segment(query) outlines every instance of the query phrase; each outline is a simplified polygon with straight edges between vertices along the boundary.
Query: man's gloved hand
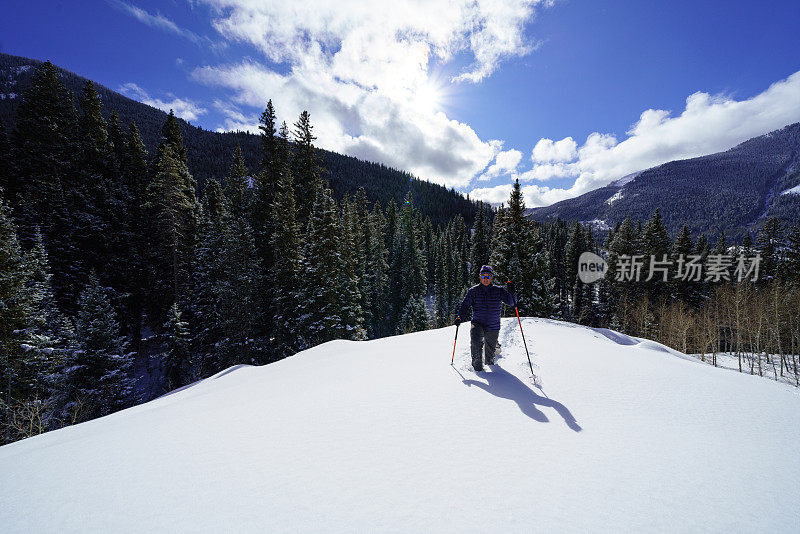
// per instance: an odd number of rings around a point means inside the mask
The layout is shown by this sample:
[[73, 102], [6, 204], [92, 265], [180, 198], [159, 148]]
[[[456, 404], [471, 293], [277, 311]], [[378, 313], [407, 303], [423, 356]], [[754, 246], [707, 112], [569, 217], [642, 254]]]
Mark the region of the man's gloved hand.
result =
[[515, 294], [515, 286], [513, 282], [511, 281], [507, 281], [506, 286], [507, 291], [512, 294]]
[[461, 320], [460, 316], [459, 316], [455, 318], [455, 320], [454, 324], [458, 327], [460, 325], [461, 321]]

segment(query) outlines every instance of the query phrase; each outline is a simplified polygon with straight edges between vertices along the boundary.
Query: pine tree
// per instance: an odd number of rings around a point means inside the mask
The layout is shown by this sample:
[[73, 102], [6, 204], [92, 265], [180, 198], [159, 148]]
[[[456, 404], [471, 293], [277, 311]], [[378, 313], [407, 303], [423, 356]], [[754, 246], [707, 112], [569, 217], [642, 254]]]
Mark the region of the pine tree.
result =
[[125, 287], [129, 296], [128, 302], [130, 333], [137, 355], [141, 353], [141, 343], [145, 304], [145, 289], [147, 285], [148, 259], [151, 238], [146, 217], [147, 188], [149, 183], [147, 152], [135, 122], [131, 122], [125, 140], [123, 156], [121, 162], [121, 177], [129, 195], [130, 238], [128, 249]]
[[[694, 247], [689, 230], [687, 225], [683, 225], [673, 245], [672, 254], [672, 260], [676, 266], [679, 261], [687, 262], [690, 260], [689, 256], [693, 253]], [[680, 301], [688, 304], [695, 305], [699, 304], [699, 295], [694, 286], [695, 282], [683, 278], [688, 277], [681, 276], [678, 278], [673, 278], [673, 283], [675, 290], [675, 297]], [[675, 275], [679, 274], [676, 271]]]
[[338, 291], [341, 285], [338, 279], [343, 265], [338, 241], [340, 228], [336, 206], [328, 188], [318, 188], [313, 210], [309, 219], [303, 251], [301, 267], [302, 287], [300, 302], [302, 331], [300, 336], [304, 346], [309, 347], [328, 340], [345, 337], [346, 333], [344, 322], [338, 301], [340, 297]]
[[583, 284], [578, 277], [578, 264], [580, 255], [587, 250], [584, 237], [584, 230], [582, 225], [576, 220], [570, 228], [570, 232], [568, 238], [565, 249], [565, 280], [572, 285], [568, 293], [568, 298], [570, 303], [569, 316], [572, 320], [577, 321], [584, 306], [583, 295], [584, 297]]
[[[279, 222], [284, 215], [273, 212], [276, 192], [282, 175], [288, 165], [288, 144], [283, 143], [276, 134], [276, 118], [271, 99], [260, 118], [261, 161], [260, 168], [254, 178], [254, 191], [248, 219], [253, 232], [257, 253], [264, 273], [271, 273], [275, 265], [275, 253], [270, 245], [279, 226]], [[271, 287], [264, 287], [259, 290], [258, 308], [266, 311], [274, 309], [275, 304]], [[274, 336], [275, 324], [272, 313], [262, 313], [263, 324], [258, 326], [264, 336]], [[262, 277], [264, 283], [268, 283], [268, 277]]]
[[20, 221], [20, 238], [26, 247], [33, 245], [36, 227], [40, 228], [49, 253], [54, 279], [54, 288], [61, 309], [74, 310], [76, 296], [82, 285], [86, 270], [84, 259], [75, 244], [74, 233], [75, 223], [70, 212], [69, 195], [75, 188], [75, 168], [78, 156], [77, 119], [71, 93], [67, 91], [56, 68], [48, 61], [37, 67], [30, 87], [24, 94], [17, 110], [15, 126], [11, 138], [14, 171], [5, 194], [13, 203], [17, 220]]
[[724, 230], [721, 232], [713, 251], [714, 254], [719, 254], [721, 255], [728, 254], [728, 247], [726, 238]]
[[195, 250], [192, 283], [187, 305], [184, 306], [183, 321], [190, 317], [190, 350], [197, 360], [198, 372], [199, 376], [208, 376], [222, 370], [224, 363], [217, 360], [215, 345], [222, 337], [221, 327], [222, 320], [218, 302], [218, 287], [225, 281], [218, 257], [222, 246], [224, 226], [221, 217], [214, 223], [205, 209], [199, 225], [199, 241]]
[[[652, 216], [647, 222], [641, 234], [642, 238], [642, 251], [644, 255], [643, 268], [643, 279], [645, 289], [651, 302], [655, 302], [660, 298], [668, 295], [670, 281], [672, 277], [672, 267], [662, 262], [669, 259], [672, 248], [672, 242], [658, 207]], [[667, 274], [665, 283], [663, 272], [658, 269], [666, 268]], [[652, 279], [647, 279], [652, 273]]]
[[212, 178], [207, 181], [204, 189], [201, 203], [203, 207], [203, 212], [209, 219], [212, 223], [221, 227], [225, 223], [232, 217], [232, 211], [231, 204], [223, 192], [222, 188], [218, 181]]
[[339, 248], [342, 267], [337, 279], [339, 283], [339, 302], [342, 319], [342, 325], [345, 330], [345, 339], [360, 340], [366, 339], [366, 332], [359, 288], [358, 266], [359, 262], [358, 251], [359, 232], [357, 214], [350, 202], [345, 200], [341, 206], [340, 223], [340, 237], [337, 244]]
[[27, 324], [24, 332], [26, 357], [29, 368], [28, 375], [37, 395], [45, 395], [48, 389], [58, 389], [56, 372], [63, 364], [68, 353], [72, 349], [75, 336], [73, 324], [59, 310], [52, 290], [51, 275], [48, 258], [41, 234], [37, 233], [34, 248], [26, 255], [30, 277], [26, 285], [32, 300]]
[[26, 359], [22, 345], [25, 341], [24, 329], [28, 326], [33, 309], [33, 298], [27, 287], [31, 276], [30, 269], [18, 240], [16, 229], [11, 216], [11, 210], [0, 196], [0, 304], [0, 368], [0, 384], [1, 398], [10, 405], [13, 399], [23, 395], [25, 391], [22, 368]]
[[368, 228], [366, 262], [364, 286], [363, 292], [368, 296], [368, 337], [372, 338], [381, 337], [389, 334], [388, 325], [388, 304], [387, 295], [388, 273], [388, 251], [386, 247], [384, 236], [384, 218], [379, 204], [376, 202], [366, 224]]
[[550, 276], [549, 259], [540, 234], [525, 215], [525, 205], [518, 179], [517, 179], [512, 190], [507, 208], [501, 208], [496, 215], [493, 233], [491, 264], [496, 274], [495, 278], [501, 280], [511, 280], [515, 282], [520, 314], [534, 316], [549, 317], [555, 312], [554, 281]]
[[478, 211], [472, 228], [472, 232], [470, 252], [470, 271], [468, 280], [474, 280], [478, 277], [479, 271], [482, 265], [488, 264], [490, 252], [490, 230], [488, 222], [484, 213], [485, 209], [483, 203], [479, 203]]
[[194, 180], [182, 160], [173, 153], [172, 143], [166, 142], [161, 148], [155, 178], [148, 184], [146, 208], [149, 215], [153, 240], [151, 259], [154, 277], [150, 299], [155, 305], [156, 316], [165, 317], [167, 309], [175, 302], [179, 301], [189, 279], [189, 268], [196, 237], [198, 204], [195, 195], [195, 187]]
[[427, 287], [426, 274], [427, 270], [426, 259], [421, 248], [422, 244], [411, 192], [409, 191], [397, 220], [389, 273], [389, 286], [390, 326], [392, 330], [396, 330], [402, 310], [408, 305], [409, 301], [425, 295]]
[[270, 246], [275, 262], [269, 274], [269, 281], [275, 298], [270, 302], [274, 328], [274, 350], [278, 359], [287, 356], [298, 350], [297, 332], [298, 306], [300, 287], [299, 273], [301, 260], [300, 253], [301, 246], [300, 231], [295, 217], [296, 213], [293, 180], [289, 165], [289, 150], [288, 129], [284, 122], [280, 132], [278, 149], [279, 179], [274, 194], [270, 212], [280, 220], [271, 236]]
[[1, 120], [0, 122], [0, 195], [4, 195], [11, 199], [15, 193], [15, 185], [13, 181], [14, 176], [12, 170], [11, 150], [6, 130]]
[[257, 293], [263, 285], [261, 281], [262, 271], [249, 224], [242, 218], [237, 218], [224, 228], [222, 239], [222, 246], [216, 257], [220, 277], [215, 295], [219, 317], [221, 338], [215, 346], [216, 359], [225, 367], [240, 363], [263, 363], [261, 353], [255, 342], [257, 328], [262, 322], [261, 315], [262, 309], [258, 307]]
[[[93, 84], [87, 81], [78, 97], [79, 109], [78, 119], [80, 156], [78, 162], [77, 180], [68, 190], [76, 246], [87, 267], [96, 271], [98, 275], [111, 289], [109, 293], [115, 303], [122, 304], [122, 294], [125, 290], [125, 282], [129, 277], [129, 250], [131, 246], [132, 207], [130, 195], [121, 178], [118, 163], [108, 131], [108, 126], [102, 115], [102, 104]], [[126, 319], [128, 312], [121, 314], [124, 330], [129, 330]]]
[[79, 309], [76, 325], [77, 348], [70, 357], [65, 368], [67, 402], [65, 408], [67, 412], [77, 414], [75, 419], [82, 421], [108, 414], [132, 404], [134, 380], [128, 376], [132, 363], [132, 358], [124, 352], [114, 311], [104, 289], [100, 284], [96, 275], [93, 271], [89, 277], [89, 282], [79, 298]]
[[188, 163], [188, 155], [187, 150], [183, 142], [183, 138], [180, 124], [174, 114], [174, 112], [171, 108], [165, 122], [162, 126], [162, 132], [161, 143], [158, 149], [157, 160], [161, 160], [163, 151], [167, 146], [171, 148], [172, 157], [176, 158], [186, 166]]
[[424, 330], [430, 328], [430, 319], [428, 315], [427, 308], [424, 299], [420, 296], [410, 298], [404, 307], [401, 311], [396, 333], [401, 334]]
[[237, 145], [225, 184], [226, 188], [226, 196], [230, 200], [232, 213], [234, 217], [242, 217], [246, 213], [247, 207], [247, 196], [249, 177], [249, 172], [244, 162], [241, 146]]
[[769, 219], [764, 223], [759, 232], [757, 238], [756, 247], [761, 257], [759, 281], [768, 281], [777, 277], [778, 273], [778, 267], [780, 260], [780, 251], [783, 245], [782, 231], [779, 219], [774, 217]]
[[188, 323], [183, 320], [181, 311], [177, 303], [173, 303], [168, 313], [167, 320], [164, 326], [165, 353], [163, 355], [164, 379], [164, 391], [170, 391], [184, 385], [189, 382], [191, 363], [189, 359], [189, 330]]
[[313, 143], [316, 139], [312, 132], [313, 128], [310, 121], [310, 114], [304, 110], [295, 124], [293, 133], [294, 137], [295, 148], [292, 160], [292, 172], [295, 183], [295, 194], [298, 201], [298, 220], [302, 225], [307, 222], [312, 208], [317, 188], [325, 186], [321, 181], [322, 172], [320, 161]]
[[800, 225], [794, 225], [791, 229], [787, 237], [785, 257], [786, 271], [788, 274], [788, 278], [795, 283], [800, 283]]
[[259, 125], [261, 145], [261, 172], [265, 173], [264, 179], [264, 183], [269, 187], [276, 185], [278, 176], [278, 140], [276, 136], [277, 131], [276, 122], [276, 114], [271, 99], [267, 103], [265, 111], [261, 115], [259, 121]]
[[108, 123], [108, 132], [109, 138], [113, 147], [114, 153], [116, 159], [117, 165], [121, 166], [126, 156], [126, 137], [120, 121], [119, 116], [116, 110], [112, 110]]

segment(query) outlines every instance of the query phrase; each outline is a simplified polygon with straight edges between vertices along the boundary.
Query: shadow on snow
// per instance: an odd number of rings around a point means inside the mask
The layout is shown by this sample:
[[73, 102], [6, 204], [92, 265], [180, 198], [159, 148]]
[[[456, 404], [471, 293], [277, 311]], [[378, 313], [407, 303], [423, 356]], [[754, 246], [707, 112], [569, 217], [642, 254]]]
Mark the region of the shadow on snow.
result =
[[486, 382], [463, 379], [463, 383], [470, 387], [475, 386], [497, 397], [514, 401], [525, 415], [538, 422], [549, 422], [548, 418], [538, 407], [552, 408], [562, 417], [569, 428], [576, 432], [581, 432], [581, 428], [572, 414], [563, 404], [549, 398], [538, 395], [526, 384], [518, 378], [497, 365], [492, 365], [489, 372], [484, 372], [480, 375], [488, 381]]

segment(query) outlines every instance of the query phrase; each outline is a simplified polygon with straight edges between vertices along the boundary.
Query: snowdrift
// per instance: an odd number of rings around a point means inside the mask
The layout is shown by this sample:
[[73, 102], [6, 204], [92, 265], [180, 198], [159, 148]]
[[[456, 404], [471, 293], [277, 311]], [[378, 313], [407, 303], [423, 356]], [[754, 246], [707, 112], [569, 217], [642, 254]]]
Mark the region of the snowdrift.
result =
[[454, 366], [450, 365], [454, 327], [365, 342], [334, 341], [265, 367], [237, 366], [166, 396], [103, 418], [0, 447], [0, 529], [4, 532], [353, 532], [487, 532], [686, 531], [791, 532], [800, 525], [800, 510], [796, 504], [800, 489], [800, 395], [789, 386], [700, 364], [655, 342], [556, 321], [525, 319], [522, 326], [544, 388], [533, 387], [516, 319], [503, 321], [501, 359], [488, 371], [475, 375], [469, 363], [468, 324], [461, 327]]

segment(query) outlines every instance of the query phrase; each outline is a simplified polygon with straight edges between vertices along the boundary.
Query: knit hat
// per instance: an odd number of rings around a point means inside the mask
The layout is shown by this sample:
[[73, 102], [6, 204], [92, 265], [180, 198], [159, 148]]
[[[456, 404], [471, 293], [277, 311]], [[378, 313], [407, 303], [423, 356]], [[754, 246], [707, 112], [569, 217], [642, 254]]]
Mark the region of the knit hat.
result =
[[480, 270], [479, 274], [482, 274], [487, 273], [493, 276], [494, 274], [492, 268], [488, 265], [483, 265]]

